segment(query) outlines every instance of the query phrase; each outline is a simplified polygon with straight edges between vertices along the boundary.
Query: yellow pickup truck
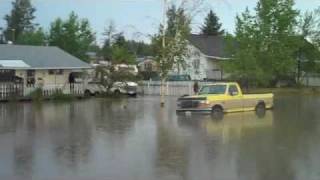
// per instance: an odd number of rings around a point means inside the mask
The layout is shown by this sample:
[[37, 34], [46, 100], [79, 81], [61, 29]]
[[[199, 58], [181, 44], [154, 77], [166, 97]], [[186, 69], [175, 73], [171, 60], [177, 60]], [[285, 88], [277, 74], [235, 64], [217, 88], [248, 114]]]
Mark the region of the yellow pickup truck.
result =
[[250, 94], [246, 95], [242, 94], [241, 88], [238, 83], [229, 82], [227, 83], [217, 83], [205, 85], [200, 89], [199, 95], [193, 96], [187, 96], [179, 98], [177, 102], [177, 112], [196, 111], [202, 111], [214, 113], [230, 112], [253, 111], [264, 111], [273, 107], [273, 94]]

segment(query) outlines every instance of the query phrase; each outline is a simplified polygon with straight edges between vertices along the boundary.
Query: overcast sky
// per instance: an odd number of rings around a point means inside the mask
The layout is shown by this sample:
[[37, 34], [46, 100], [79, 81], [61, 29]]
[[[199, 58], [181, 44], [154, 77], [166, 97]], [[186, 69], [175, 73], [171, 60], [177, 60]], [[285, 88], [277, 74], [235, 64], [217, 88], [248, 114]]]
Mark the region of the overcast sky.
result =
[[[102, 43], [102, 33], [106, 24], [112, 20], [115, 24], [118, 31], [124, 31], [127, 37], [133, 39], [147, 39], [149, 35], [157, 31], [157, 29], [162, 17], [162, 0], [32, 0], [33, 3], [37, 10], [36, 15], [36, 22], [40, 24], [47, 30], [51, 22], [57, 17], [66, 18], [71, 11], [75, 11], [80, 17], [89, 19], [93, 30], [97, 33], [98, 37], [97, 42]], [[198, 33], [199, 27], [203, 21], [204, 17], [209, 10], [212, 9], [217, 13], [220, 18], [224, 28], [229, 32], [233, 32], [234, 28], [234, 19], [237, 13], [241, 13], [246, 7], [253, 8], [255, 7], [257, 0], [208, 0], [200, 7], [201, 11], [193, 19], [193, 31]], [[308, 10], [312, 10], [320, 5], [320, 0], [296, 0], [296, 8], [303, 11]], [[0, 0], [0, 17], [2, 17], [11, 10], [11, 0]], [[3, 18], [0, 21], [0, 26], [6, 26]]]

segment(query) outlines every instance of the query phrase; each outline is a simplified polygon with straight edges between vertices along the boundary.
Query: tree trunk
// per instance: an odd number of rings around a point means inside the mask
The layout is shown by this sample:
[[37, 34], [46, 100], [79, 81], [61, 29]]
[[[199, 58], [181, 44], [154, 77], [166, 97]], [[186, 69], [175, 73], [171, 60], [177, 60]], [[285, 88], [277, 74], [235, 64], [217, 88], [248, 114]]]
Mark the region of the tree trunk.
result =
[[160, 106], [163, 107], [164, 107], [165, 103], [165, 98], [164, 100], [165, 96], [164, 98], [165, 93], [164, 95], [164, 88], [165, 90], [164, 86], [165, 82], [164, 78], [161, 78], [160, 89]]

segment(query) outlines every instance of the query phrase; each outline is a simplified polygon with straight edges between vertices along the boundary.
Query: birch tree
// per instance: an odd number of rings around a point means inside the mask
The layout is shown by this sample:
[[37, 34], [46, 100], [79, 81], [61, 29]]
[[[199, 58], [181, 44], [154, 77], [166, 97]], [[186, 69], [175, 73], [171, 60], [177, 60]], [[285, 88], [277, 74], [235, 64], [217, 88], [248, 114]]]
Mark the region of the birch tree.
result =
[[187, 39], [189, 35], [191, 30], [190, 25], [191, 21], [191, 17], [186, 10], [187, 1], [182, 1], [182, 3], [178, 8], [176, 5], [172, 5], [166, 12], [165, 19], [168, 19], [168, 22], [165, 22], [160, 25], [159, 32], [152, 38], [152, 42], [156, 56], [156, 60], [159, 66], [161, 83], [161, 106], [164, 106], [164, 84], [167, 78], [168, 74], [175, 66], [179, 68], [185, 65], [184, 59], [188, 54], [188, 43]]

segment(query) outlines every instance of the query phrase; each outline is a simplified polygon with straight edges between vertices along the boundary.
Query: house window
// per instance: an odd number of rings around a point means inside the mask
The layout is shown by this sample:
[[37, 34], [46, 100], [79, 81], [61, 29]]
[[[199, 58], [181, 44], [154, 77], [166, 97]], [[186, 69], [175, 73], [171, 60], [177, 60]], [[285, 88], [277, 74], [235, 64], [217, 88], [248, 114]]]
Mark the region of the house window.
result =
[[144, 64], [145, 68], [145, 71], [147, 71], [151, 72], [152, 70], [152, 64], [150, 63], [146, 63]]
[[14, 80], [15, 74], [15, 70], [8, 70], [2, 69], [4, 70], [0, 70], [0, 82], [10, 82]]
[[34, 85], [35, 83], [35, 70], [27, 70], [27, 85]]
[[50, 70], [49, 71], [49, 75], [62, 75], [63, 74], [63, 70], [60, 69], [56, 70], [52, 70], [54, 69]]
[[199, 70], [200, 66], [200, 59], [195, 59], [193, 62], [193, 68], [197, 70]]
[[198, 57], [200, 57], [200, 52], [195, 50], [193, 53], [193, 56]]

